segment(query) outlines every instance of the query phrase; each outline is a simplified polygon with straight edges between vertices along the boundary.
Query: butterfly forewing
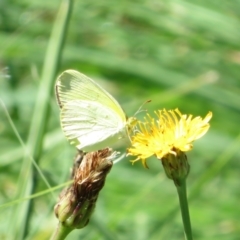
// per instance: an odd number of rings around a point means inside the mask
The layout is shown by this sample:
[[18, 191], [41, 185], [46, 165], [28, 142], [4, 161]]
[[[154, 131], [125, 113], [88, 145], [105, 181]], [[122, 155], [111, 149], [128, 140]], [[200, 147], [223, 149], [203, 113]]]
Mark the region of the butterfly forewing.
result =
[[83, 74], [74, 70], [67, 70], [60, 75], [57, 80], [56, 87], [56, 94], [60, 108], [67, 102], [74, 100], [83, 100], [96, 101], [112, 109], [124, 119], [125, 119], [125, 115], [121, 107], [115, 99], [106, 91], [94, 81]]

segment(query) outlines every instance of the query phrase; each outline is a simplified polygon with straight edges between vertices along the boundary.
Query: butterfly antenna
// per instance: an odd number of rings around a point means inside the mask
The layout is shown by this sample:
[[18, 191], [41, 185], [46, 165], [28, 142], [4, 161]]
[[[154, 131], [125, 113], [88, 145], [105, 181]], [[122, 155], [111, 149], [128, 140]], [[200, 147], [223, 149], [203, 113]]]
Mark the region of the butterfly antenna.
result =
[[151, 100], [148, 100], [144, 102], [138, 109], [134, 115], [134, 116], [140, 113], [140, 112], [147, 111], [146, 109], [142, 109], [144, 105], [151, 102]]

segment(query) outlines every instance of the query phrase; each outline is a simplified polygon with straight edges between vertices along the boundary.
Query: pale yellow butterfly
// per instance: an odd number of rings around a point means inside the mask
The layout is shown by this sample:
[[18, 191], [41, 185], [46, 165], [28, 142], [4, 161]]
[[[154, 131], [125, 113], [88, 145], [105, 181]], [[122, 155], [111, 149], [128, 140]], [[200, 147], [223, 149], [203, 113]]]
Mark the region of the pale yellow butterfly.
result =
[[56, 97], [61, 110], [61, 114], [60, 119], [62, 128], [68, 140], [80, 150], [87, 152], [99, 150], [110, 146], [118, 140], [128, 136], [128, 131], [131, 130], [136, 123], [136, 118], [133, 117], [128, 119], [118, 102], [106, 91], [94, 81], [78, 71], [72, 70], [66, 70], [57, 78], [56, 85]]

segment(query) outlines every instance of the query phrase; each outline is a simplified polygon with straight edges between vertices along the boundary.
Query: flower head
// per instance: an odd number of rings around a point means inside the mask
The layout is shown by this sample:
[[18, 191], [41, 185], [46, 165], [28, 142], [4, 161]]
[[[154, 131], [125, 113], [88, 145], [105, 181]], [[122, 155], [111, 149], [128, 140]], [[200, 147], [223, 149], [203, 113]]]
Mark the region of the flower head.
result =
[[210, 111], [203, 120], [200, 116], [193, 118], [193, 115], [186, 115], [181, 113], [178, 109], [172, 110], [168, 110], [163, 109], [155, 112], [157, 119], [157, 121], [148, 114], [144, 122], [138, 122], [138, 129], [135, 134], [131, 139], [132, 145], [128, 150], [128, 155], [138, 157], [131, 162], [135, 162], [141, 160], [144, 166], [147, 168], [146, 159], [153, 155], [155, 155], [159, 159], [163, 159], [166, 155], [171, 154], [176, 155], [178, 151], [185, 152], [191, 150], [193, 146], [193, 141], [200, 138], [206, 133], [209, 128], [209, 122], [212, 116]]
[[78, 229], [85, 227], [88, 223], [91, 215], [93, 212], [100, 190], [103, 188], [105, 181], [107, 175], [111, 169], [112, 165], [113, 165], [112, 160], [116, 155], [111, 149], [107, 148], [95, 152], [85, 153], [79, 152], [76, 157], [74, 167], [72, 171], [73, 184], [61, 193], [59, 202], [55, 206], [54, 210], [57, 217], [60, 223], [69, 228], [73, 229], [77, 228]]

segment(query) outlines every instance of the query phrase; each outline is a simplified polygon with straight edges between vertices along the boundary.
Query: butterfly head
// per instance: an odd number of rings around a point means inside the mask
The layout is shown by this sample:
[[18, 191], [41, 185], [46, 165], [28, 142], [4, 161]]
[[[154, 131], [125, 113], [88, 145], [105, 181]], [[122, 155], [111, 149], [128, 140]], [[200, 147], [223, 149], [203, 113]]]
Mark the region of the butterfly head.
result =
[[138, 121], [136, 117], [131, 117], [127, 119], [127, 131], [129, 136], [132, 132], [134, 132], [135, 126], [136, 126]]

